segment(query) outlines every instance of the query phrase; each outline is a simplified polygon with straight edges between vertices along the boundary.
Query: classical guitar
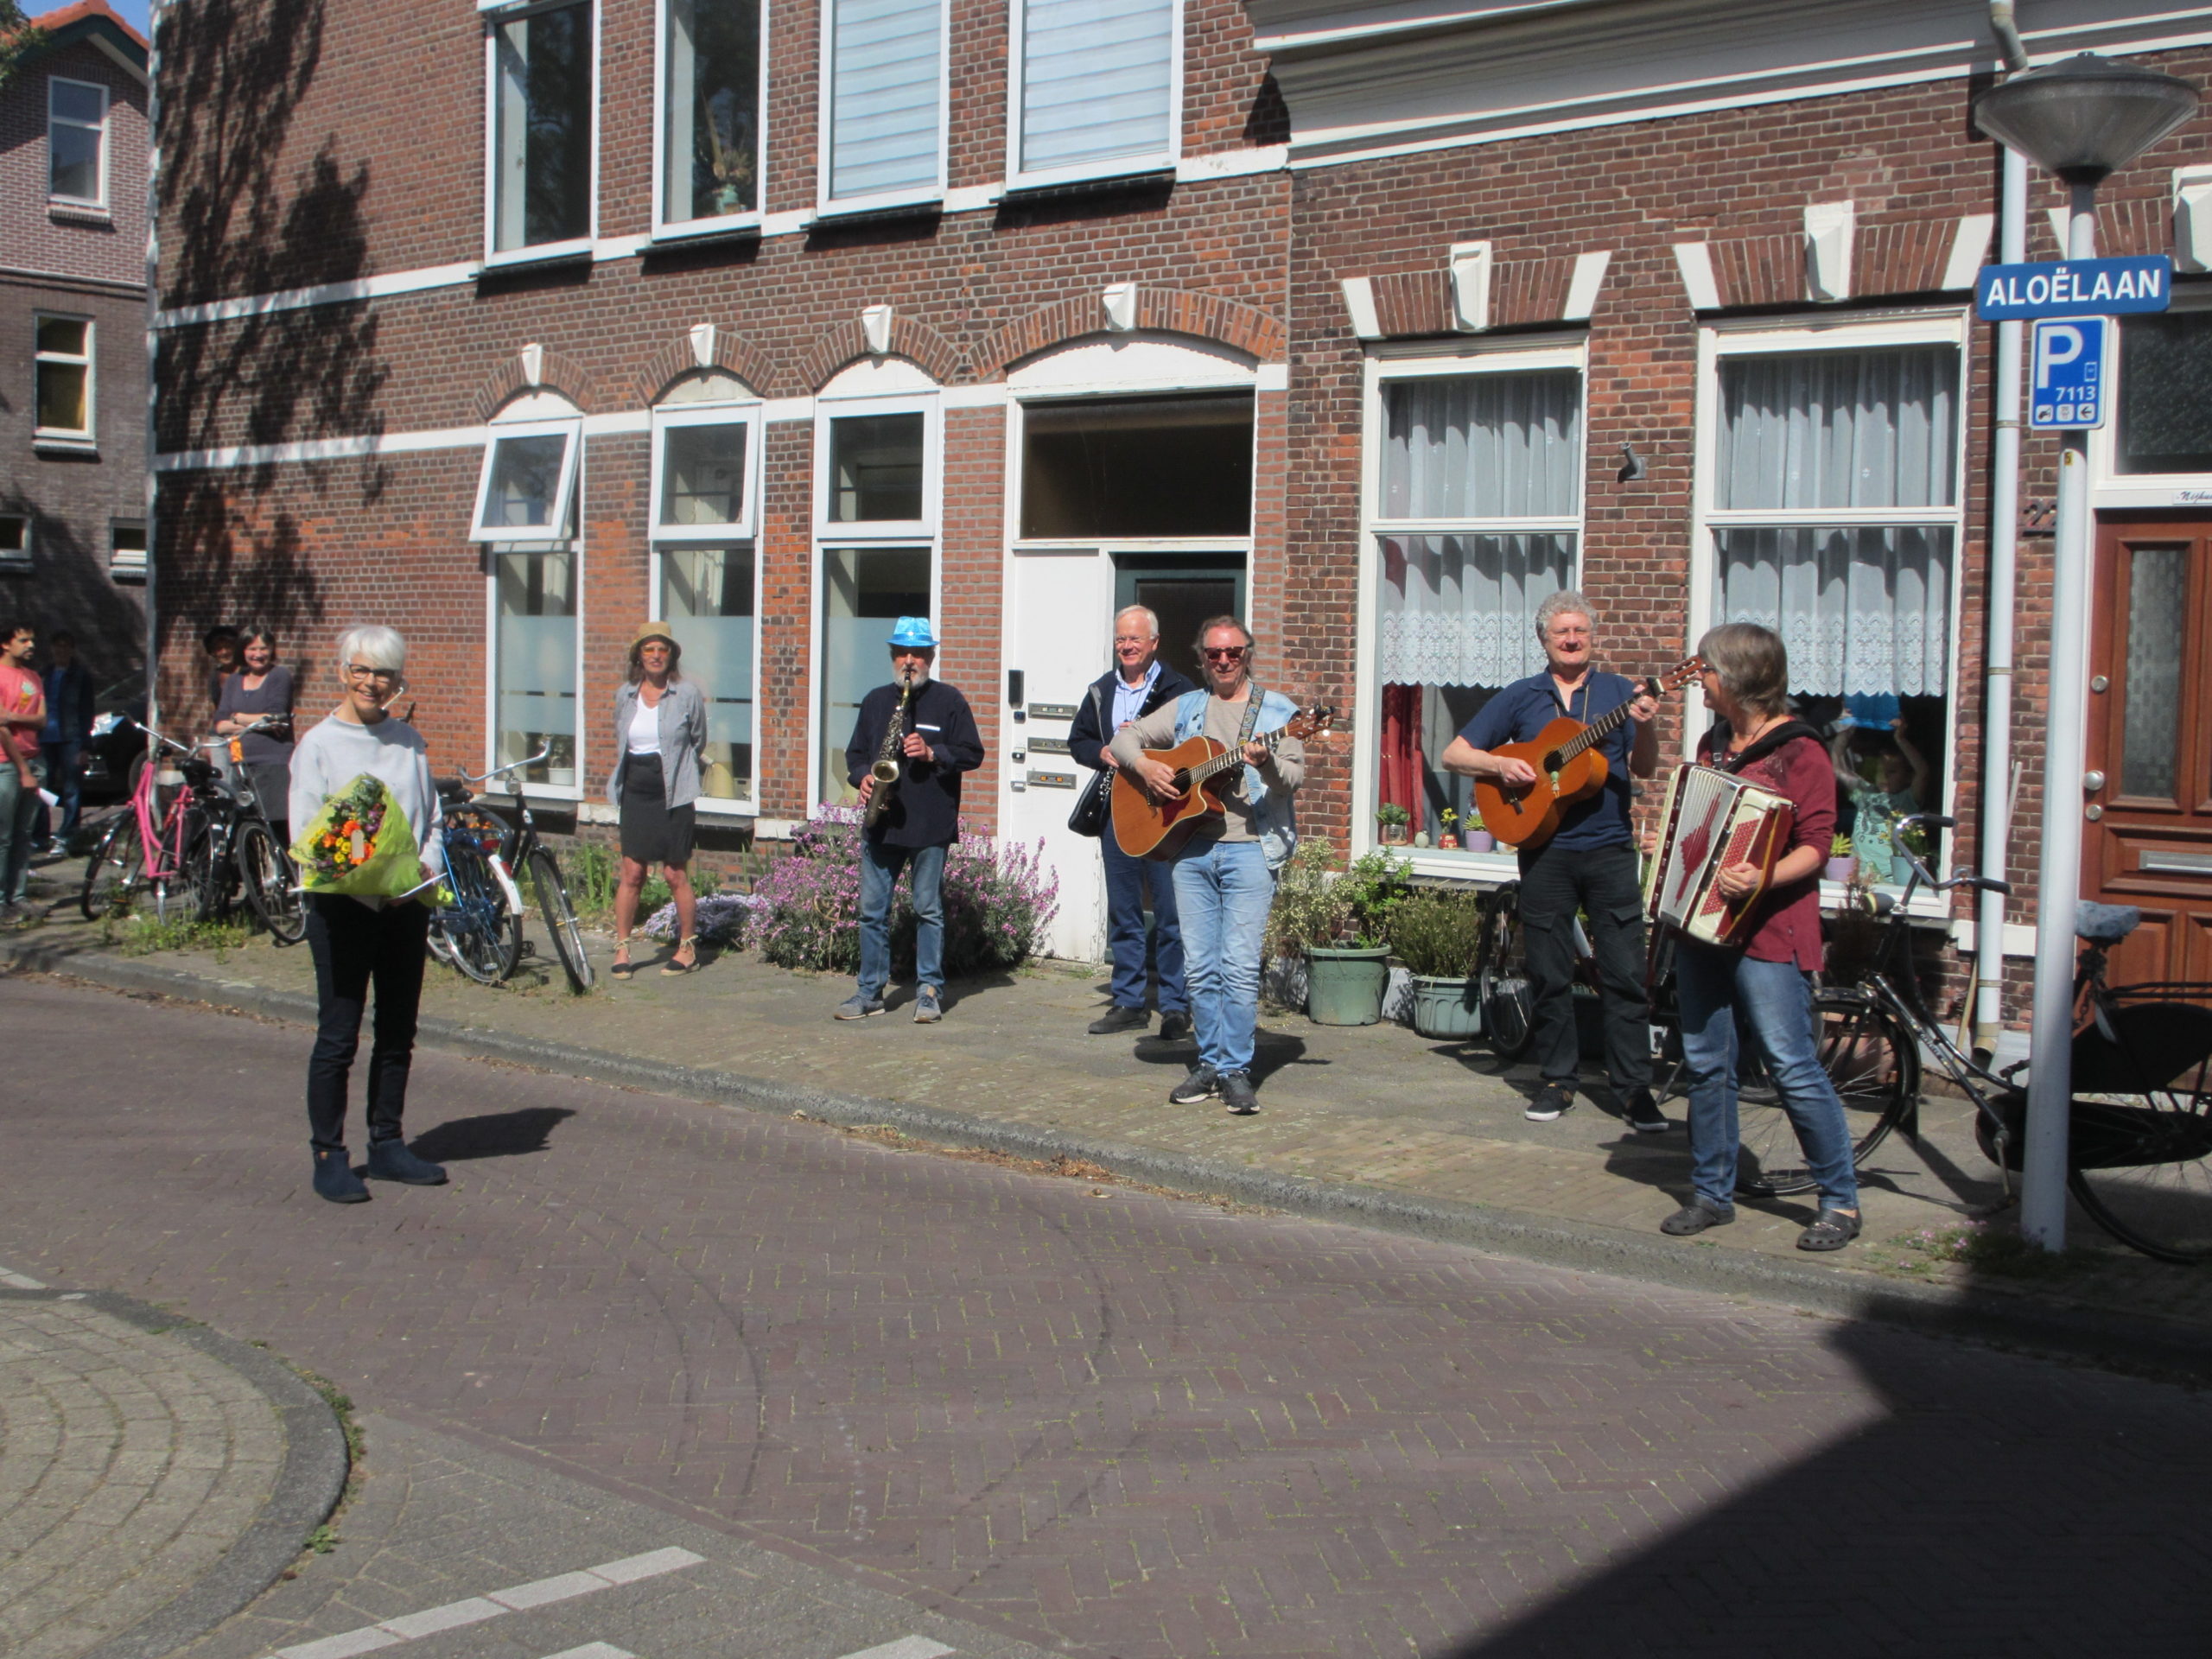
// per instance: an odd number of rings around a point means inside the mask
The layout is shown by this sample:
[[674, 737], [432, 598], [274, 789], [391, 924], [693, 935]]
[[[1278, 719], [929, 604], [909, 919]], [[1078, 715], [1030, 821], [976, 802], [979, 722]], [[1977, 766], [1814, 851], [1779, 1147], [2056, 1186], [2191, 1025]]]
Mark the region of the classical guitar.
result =
[[[1115, 770], [1110, 812], [1117, 842], [1125, 854], [1161, 861], [1173, 859], [1205, 822], [1222, 820], [1225, 811], [1215, 791], [1234, 780], [1236, 769], [1244, 765], [1242, 753], [1200, 734], [1167, 750], [1145, 750], [1145, 757], [1175, 768], [1178, 794], [1166, 802], [1154, 801], [1126, 767]], [[1324, 704], [1299, 710], [1283, 728], [1255, 739], [1273, 752], [1285, 737], [1306, 739], [1327, 731], [1335, 718], [1333, 707]]]
[[[1473, 781], [1473, 795], [1484, 827], [1502, 844], [1519, 849], [1537, 847], [1556, 832], [1566, 807], [1600, 791], [1609, 776], [1609, 763], [1597, 746], [1630, 718], [1626, 702], [1588, 725], [1564, 716], [1548, 722], [1535, 740], [1501, 746], [1490, 753], [1527, 761], [1537, 773], [1532, 783], [1510, 787], [1484, 778]], [[1706, 664], [1695, 656], [1684, 660], [1661, 679], [1646, 679], [1641, 690], [1657, 698], [1698, 678]]]

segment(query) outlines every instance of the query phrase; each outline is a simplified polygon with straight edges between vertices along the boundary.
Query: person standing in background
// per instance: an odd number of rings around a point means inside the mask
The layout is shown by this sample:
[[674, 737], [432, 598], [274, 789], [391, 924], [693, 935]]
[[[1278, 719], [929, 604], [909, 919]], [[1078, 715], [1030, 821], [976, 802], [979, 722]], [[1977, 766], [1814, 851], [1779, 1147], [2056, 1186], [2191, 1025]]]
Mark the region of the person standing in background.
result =
[[57, 798], [57, 819], [49, 836], [40, 836], [41, 842], [66, 849], [80, 817], [82, 754], [90, 735], [93, 715], [93, 687], [89, 671], [76, 658], [74, 637], [67, 630], [56, 630], [48, 636], [48, 652], [49, 664], [43, 676], [47, 710], [46, 723], [40, 734], [40, 750], [47, 758], [48, 791]]
[[240, 638], [242, 668], [225, 679], [219, 697], [213, 729], [218, 734], [237, 738], [245, 781], [251, 785], [263, 812], [275, 828], [280, 842], [289, 846], [289, 763], [295, 748], [290, 733], [294, 685], [292, 671], [276, 663], [276, 645], [271, 631], [255, 625], [245, 629]]
[[[1192, 1033], [1179, 912], [1169, 867], [1129, 855], [1120, 848], [1110, 817], [1099, 835], [1107, 885], [1112, 1007], [1087, 1027], [1090, 1035], [1144, 1030], [1151, 1018], [1146, 1006], [1148, 977], [1156, 970], [1161, 1039], [1178, 1041]], [[1107, 744], [1119, 729], [1195, 688], [1190, 680], [1159, 661], [1159, 625], [1155, 613], [1142, 606], [1129, 606], [1116, 615], [1113, 648], [1116, 666], [1090, 686], [1071, 725], [1069, 749], [1076, 763], [1111, 773], [1119, 765]], [[1154, 925], [1147, 931], [1145, 899], [1149, 873]]]
[[0, 921], [11, 923], [22, 919], [33, 837], [41, 804], [40, 791], [45, 780], [45, 763], [41, 753], [40, 735], [46, 723], [44, 689], [41, 678], [29, 666], [35, 646], [35, 632], [27, 625], [0, 622]]
[[616, 692], [613, 737], [620, 760], [608, 778], [607, 796], [619, 812], [621, 861], [615, 903], [616, 953], [610, 972], [618, 981], [632, 978], [631, 936], [642, 887], [651, 864], [662, 865], [677, 911], [677, 945], [661, 973], [673, 976], [690, 973], [697, 964], [696, 897], [688, 871], [696, 835], [696, 810], [708, 721], [704, 692], [678, 671], [682, 651], [665, 622], [648, 621], [638, 630], [630, 650], [627, 678]]
[[207, 630], [201, 638], [207, 672], [206, 684], [211, 709], [219, 702], [223, 683], [227, 677], [238, 670], [241, 664], [239, 634], [236, 627], [225, 624], [219, 624]]

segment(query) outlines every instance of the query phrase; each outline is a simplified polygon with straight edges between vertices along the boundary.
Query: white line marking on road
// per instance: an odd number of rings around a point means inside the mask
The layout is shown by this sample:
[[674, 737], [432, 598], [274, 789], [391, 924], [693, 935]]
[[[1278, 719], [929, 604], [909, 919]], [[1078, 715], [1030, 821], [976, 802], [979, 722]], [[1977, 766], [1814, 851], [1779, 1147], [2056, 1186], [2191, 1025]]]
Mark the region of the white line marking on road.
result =
[[12, 1287], [29, 1290], [38, 1290], [48, 1288], [44, 1283], [29, 1276], [0, 1267], [0, 1283]]
[[[679, 1547], [669, 1547], [401, 1616], [378, 1624], [276, 1649], [272, 1659], [344, 1659], [498, 1617], [642, 1580], [702, 1563], [707, 1558]], [[547, 1659], [634, 1659], [620, 1649], [595, 1642]], [[931, 1659], [951, 1649], [932, 1647], [927, 1649], [886, 1651], [880, 1659]]]
[[386, 1621], [376, 1627], [410, 1641], [499, 1616], [509, 1610], [483, 1598], [472, 1598]]
[[954, 1653], [955, 1649], [925, 1637], [911, 1635], [889, 1643], [844, 1656], [842, 1659], [939, 1659], [943, 1656]]

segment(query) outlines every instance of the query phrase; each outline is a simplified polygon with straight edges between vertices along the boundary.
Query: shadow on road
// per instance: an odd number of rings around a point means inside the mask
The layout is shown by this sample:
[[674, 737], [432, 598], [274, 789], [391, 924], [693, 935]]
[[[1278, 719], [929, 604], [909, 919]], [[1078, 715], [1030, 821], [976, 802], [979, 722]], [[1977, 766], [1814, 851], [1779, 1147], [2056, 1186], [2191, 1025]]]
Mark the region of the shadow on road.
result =
[[435, 1163], [531, 1154], [549, 1150], [551, 1133], [563, 1121], [575, 1115], [569, 1109], [530, 1108], [452, 1120], [432, 1128], [411, 1142], [416, 1154]]

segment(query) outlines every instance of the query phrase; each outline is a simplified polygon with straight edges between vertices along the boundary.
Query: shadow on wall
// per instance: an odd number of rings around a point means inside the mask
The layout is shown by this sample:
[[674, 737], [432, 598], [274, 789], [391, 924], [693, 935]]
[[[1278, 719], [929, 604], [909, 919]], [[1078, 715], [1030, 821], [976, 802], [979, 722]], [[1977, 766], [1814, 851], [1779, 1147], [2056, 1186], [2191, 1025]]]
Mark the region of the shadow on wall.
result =
[[[55, 629], [68, 629], [78, 641], [79, 657], [99, 689], [135, 673], [142, 659], [144, 630], [142, 588], [120, 584], [108, 574], [110, 550], [105, 544], [88, 544], [77, 526], [58, 515], [40, 515], [35, 541], [36, 581], [18, 605], [12, 592], [0, 592], [0, 607], [18, 615], [38, 629], [42, 640]], [[48, 661], [41, 649], [40, 664]]]
[[[323, 0], [200, 0], [186, 26], [163, 29], [163, 308], [353, 280], [368, 272], [364, 202], [371, 187], [366, 162], [346, 168], [332, 141], [280, 182], [276, 160], [319, 64], [324, 27]], [[385, 469], [368, 458], [170, 474], [163, 488], [159, 548], [163, 704], [199, 701], [198, 635], [213, 622], [265, 621], [289, 642], [325, 620], [325, 598], [295, 503], [264, 511], [278, 484], [329, 498], [334, 517], [379, 497]], [[377, 355], [377, 321], [364, 305], [321, 305], [164, 331], [161, 345], [159, 447], [162, 453], [381, 435], [376, 400], [389, 372]]]

